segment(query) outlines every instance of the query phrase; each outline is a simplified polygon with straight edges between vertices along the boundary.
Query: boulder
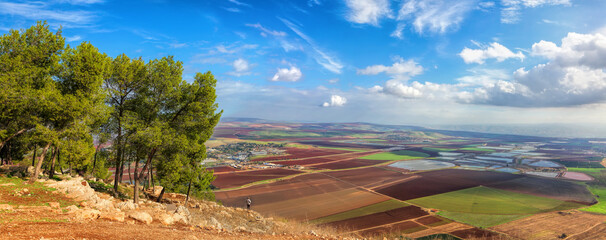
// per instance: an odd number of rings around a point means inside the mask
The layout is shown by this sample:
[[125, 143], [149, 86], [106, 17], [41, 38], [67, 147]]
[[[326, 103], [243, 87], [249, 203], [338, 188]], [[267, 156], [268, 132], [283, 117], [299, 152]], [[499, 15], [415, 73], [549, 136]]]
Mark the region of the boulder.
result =
[[67, 212], [68, 213], [72, 213], [78, 210], [78, 206], [77, 208], [75, 205], [72, 205], [68, 206], [64, 208]]
[[112, 221], [123, 222], [125, 221], [126, 214], [123, 212], [101, 212], [99, 219], [104, 219]]
[[157, 215], [156, 219], [160, 222], [165, 225], [170, 225], [175, 223], [175, 219], [171, 215], [164, 213], [160, 213], [162, 214]]
[[175, 213], [185, 216], [190, 216], [190, 212], [189, 212], [188, 208], [187, 208], [184, 206], [178, 206], [175, 211]]
[[150, 214], [146, 213], [147, 212], [134, 211], [129, 214], [129, 217], [135, 220], [146, 224], [150, 224], [153, 220], [153, 219]]
[[175, 213], [175, 215], [174, 213], [172, 217], [174, 220], [174, 222], [185, 224], [189, 224], [188, 217], [182, 215], [177, 213]]
[[101, 212], [97, 210], [93, 209], [80, 209], [80, 210], [75, 212], [76, 216], [76, 219], [81, 220], [93, 220], [99, 218]]
[[136, 209], [136, 207], [134, 203], [130, 200], [128, 201], [121, 202], [117, 204], [116, 203], [116, 208], [118, 208], [122, 210], [132, 210]]

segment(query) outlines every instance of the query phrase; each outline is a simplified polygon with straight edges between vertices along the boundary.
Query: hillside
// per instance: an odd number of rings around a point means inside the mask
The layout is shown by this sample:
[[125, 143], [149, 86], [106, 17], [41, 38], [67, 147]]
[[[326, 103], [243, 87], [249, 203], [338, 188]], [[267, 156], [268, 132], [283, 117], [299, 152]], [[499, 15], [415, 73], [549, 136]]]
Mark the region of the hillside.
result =
[[28, 186], [21, 178], [0, 177], [0, 239], [158, 239], [158, 235], [166, 239], [338, 239], [327, 235], [320, 235], [321, 231], [308, 229], [303, 225], [267, 218], [254, 211], [237, 208], [224, 207], [209, 201], [191, 201], [188, 208], [182, 207], [183, 196], [178, 194], [165, 194], [169, 203], [160, 204], [149, 200], [144, 200], [138, 204], [114, 198], [105, 193], [95, 192], [85, 180], [79, 177], [61, 181], [47, 180], [40, 180]]

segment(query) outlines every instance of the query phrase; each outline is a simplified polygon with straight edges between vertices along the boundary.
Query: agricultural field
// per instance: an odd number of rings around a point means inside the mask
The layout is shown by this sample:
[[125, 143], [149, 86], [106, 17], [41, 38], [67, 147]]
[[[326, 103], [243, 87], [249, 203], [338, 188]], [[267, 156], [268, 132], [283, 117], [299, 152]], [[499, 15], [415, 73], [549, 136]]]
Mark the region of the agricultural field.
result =
[[424, 153], [415, 151], [405, 150], [399, 150], [401, 151], [386, 152], [369, 155], [370, 156], [361, 157], [361, 159], [376, 160], [384, 160], [388, 161], [397, 160], [404, 160], [417, 159], [429, 157], [431, 155]]
[[[280, 147], [273, 149], [261, 149], [218, 161], [228, 163], [211, 168], [218, 178], [213, 182], [216, 198], [226, 206], [245, 207], [245, 198], [250, 197], [253, 202], [252, 208], [264, 214], [327, 226], [362, 237], [385, 236], [406, 236], [412, 238], [443, 235], [447, 239], [490, 238], [543, 236], [528, 228], [515, 233], [515, 225], [540, 216], [537, 221], [547, 221], [543, 216], [568, 217], [569, 212], [579, 215], [600, 213], [606, 215], [606, 201], [602, 202], [599, 196], [606, 196], [606, 186], [600, 186], [604, 175], [601, 154], [590, 149], [606, 149], [606, 147], [586, 147], [581, 140], [569, 140], [573, 147], [566, 145], [567, 139], [555, 140], [547, 138], [491, 135], [487, 137], [477, 133], [460, 134], [450, 131], [423, 132], [418, 129], [396, 129], [368, 124], [249, 124], [234, 124], [232, 130], [225, 128], [220, 131], [222, 139], [229, 134], [236, 140], [220, 140], [226, 143], [248, 141], [257, 143], [270, 142]], [[591, 217], [591, 221], [597, 222], [602, 217]], [[581, 229], [589, 230], [589, 225], [580, 225]], [[547, 232], [553, 237], [548, 227], [541, 227]], [[533, 176], [532, 174], [543, 175], [552, 177]], [[579, 230], [570, 231], [584, 233]]]

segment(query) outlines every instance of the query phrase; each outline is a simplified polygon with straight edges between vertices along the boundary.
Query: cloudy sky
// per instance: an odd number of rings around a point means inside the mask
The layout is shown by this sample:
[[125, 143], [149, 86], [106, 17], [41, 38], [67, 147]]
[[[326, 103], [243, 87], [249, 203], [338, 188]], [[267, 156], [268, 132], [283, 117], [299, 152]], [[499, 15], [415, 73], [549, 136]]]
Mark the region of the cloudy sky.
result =
[[92, 0], [0, 1], [0, 33], [29, 27], [37, 20], [46, 20], [55, 29], [61, 26], [70, 46], [87, 40], [112, 57], [125, 52], [128, 56], [149, 59], [172, 55], [185, 63], [184, 78], [189, 79], [197, 72], [213, 71], [218, 80], [218, 102], [227, 117], [254, 117], [276, 120], [359, 122], [426, 125], [436, 124], [575, 123], [605, 126], [606, 119], [606, 0], [457, 0], [336, 0], [260, 1], [246, 0], [184, 1], [150, 0], [142, 1]]

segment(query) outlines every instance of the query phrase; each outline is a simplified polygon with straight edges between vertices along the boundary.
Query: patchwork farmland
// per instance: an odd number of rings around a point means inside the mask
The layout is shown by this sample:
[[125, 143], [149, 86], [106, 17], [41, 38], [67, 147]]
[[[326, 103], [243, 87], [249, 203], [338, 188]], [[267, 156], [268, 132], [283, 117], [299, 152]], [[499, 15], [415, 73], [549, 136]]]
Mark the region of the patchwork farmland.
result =
[[[279, 124], [280, 129], [290, 130], [274, 133], [272, 124], [258, 125], [262, 129], [249, 126], [245, 127], [247, 123], [231, 123], [234, 129], [224, 128], [215, 140], [226, 142], [251, 141], [261, 144], [270, 142], [284, 144], [280, 151], [257, 149], [250, 152], [263, 154], [242, 160], [219, 159], [209, 169], [214, 170], [216, 178], [213, 182], [216, 198], [226, 206], [245, 207], [245, 199], [249, 197], [253, 200], [253, 209], [267, 215], [307, 222], [333, 228], [344, 234], [353, 234], [362, 237], [406, 236], [412, 238], [437, 236], [466, 239], [499, 239], [512, 237], [525, 238], [512, 231], [512, 224], [543, 215], [567, 217], [572, 214], [583, 215], [583, 211], [606, 213], [597, 195], [602, 188], [593, 186], [604, 168], [601, 159], [595, 158], [604, 154], [598, 150], [569, 151], [554, 148], [554, 139], [543, 139], [544, 143], [537, 142], [537, 138], [521, 137], [519, 143], [512, 143], [513, 136], [488, 138], [453, 136], [437, 133], [420, 133], [416, 130], [392, 130], [365, 124], [322, 124], [327, 131], [317, 130], [314, 124]], [[606, 215], [597, 215], [586, 222], [597, 225], [606, 223]], [[230, 137], [238, 140], [224, 140], [227, 132], [238, 132]], [[578, 234], [586, 232], [581, 230], [569, 230]], [[297, 129], [309, 129], [298, 135]], [[580, 167], [567, 167], [573, 163]], [[264, 140], [258, 136], [272, 137]]]

